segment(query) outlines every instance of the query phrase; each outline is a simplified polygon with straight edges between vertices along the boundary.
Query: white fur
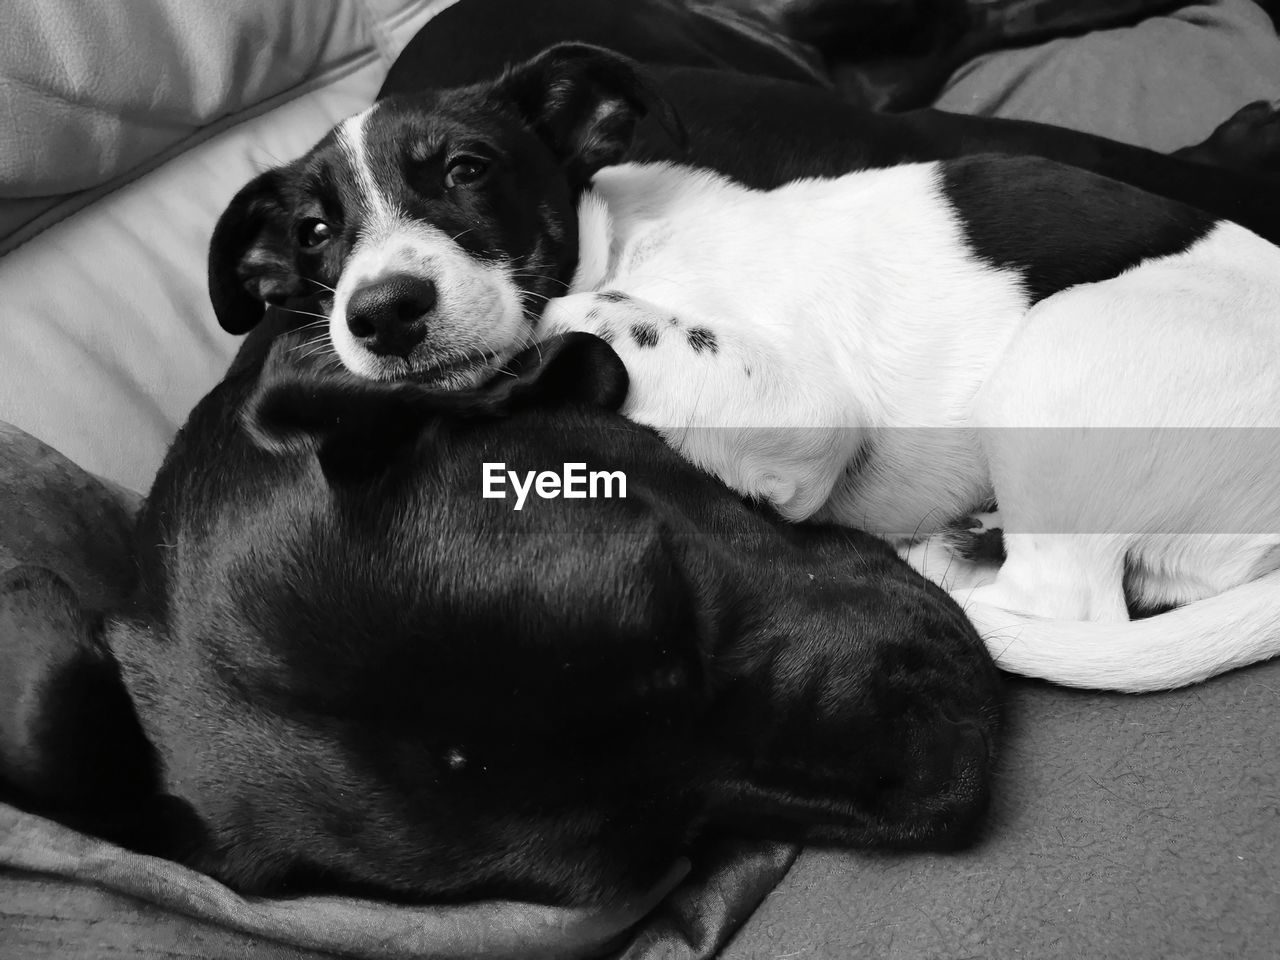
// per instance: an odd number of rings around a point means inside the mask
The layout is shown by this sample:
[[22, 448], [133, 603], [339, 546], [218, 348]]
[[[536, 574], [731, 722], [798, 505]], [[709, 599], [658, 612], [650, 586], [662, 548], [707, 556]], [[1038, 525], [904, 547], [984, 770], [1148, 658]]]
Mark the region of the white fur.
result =
[[[546, 330], [585, 329], [609, 337], [633, 376], [626, 414], [659, 430], [683, 454], [745, 494], [768, 499], [790, 519], [813, 517], [858, 526], [901, 541], [910, 559], [962, 599], [1002, 667], [1068, 684], [1138, 690], [1176, 686], [1280, 652], [1280, 495], [1280, 375], [1280, 250], [1240, 227], [1225, 223], [1183, 254], [1149, 261], [1116, 278], [1067, 290], [1030, 308], [1017, 277], [971, 257], [938, 184], [938, 165], [922, 164], [794, 183], [769, 192], [752, 191], [712, 174], [663, 165], [623, 166], [602, 171], [580, 210], [582, 260], [570, 295], [548, 305]], [[996, 571], [952, 558], [931, 535], [996, 496], [1009, 559]], [[1187, 603], [1182, 609], [1131, 624], [1125, 606], [1124, 578], [1143, 601]], [[712, 332], [717, 350], [691, 350], [693, 329]], [[631, 334], [636, 327], [659, 331], [656, 345]], [[617, 303], [594, 294], [604, 288], [630, 295]]]
[[377, 223], [396, 220], [400, 216], [379, 190], [375, 177], [368, 161], [366, 141], [366, 128], [369, 120], [377, 109], [376, 105], [343, 121], [335, 130], [335, 138], [341, 151], [346, 158], [360, 185], [359, 195], [366, 207], [365, 214]]

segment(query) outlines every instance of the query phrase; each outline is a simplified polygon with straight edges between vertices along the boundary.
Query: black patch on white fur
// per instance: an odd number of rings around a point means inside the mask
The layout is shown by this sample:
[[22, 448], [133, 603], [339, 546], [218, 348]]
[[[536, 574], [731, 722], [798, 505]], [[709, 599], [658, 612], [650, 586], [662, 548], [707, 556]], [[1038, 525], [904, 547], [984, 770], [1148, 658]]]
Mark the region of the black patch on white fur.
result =
[[629, 299], [628, 295], [620, 291], [614, 290], [606, 290], [597, 294], [598, 299], [611, 303], [618, 303], [627, 301]]
[[1217, 222], [1213, 217], [1194, 208], [1085, 171], [1039, 158], [979, 156], [942, 163], [942, 191], [959, 217], [967, 242], [977, 256], [996, 267], [1020, 272], [1032, 304], [1072, 285], [1109, 279], [1147, 259], [1177, 254], [1203, 238]]
[[648, 323], [636, 323], [631, 326], [630, 331], [632, 337], [638, 346], [647, 348], [656, 346], [659, 341], [659, 335], [657, 327]]
[[953, 552], [965, 560], [973, 562], [1003, 563], [1006, 558], [1002, 528], [982, 529], [967, 529], [958, 525], [945, 530], [944, 541]]
[[696, 327], [689, 330], [686, 336], [690, 347], [697, 353], [709, 352], [713, 355], [718, 354], [718, 340], [712, 331], [704, 327]]

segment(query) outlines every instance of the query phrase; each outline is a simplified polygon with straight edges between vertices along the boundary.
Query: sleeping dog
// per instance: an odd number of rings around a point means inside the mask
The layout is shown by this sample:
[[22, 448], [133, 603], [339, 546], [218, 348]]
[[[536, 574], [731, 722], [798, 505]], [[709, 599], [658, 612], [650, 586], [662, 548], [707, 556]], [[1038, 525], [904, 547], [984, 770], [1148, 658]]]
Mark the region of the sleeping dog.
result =
[[[691, 461], [793, 520], [816, 518], [871, 530], [900, 542], [920, 568], [954, 591], [1006, 669], [1080, 686], [1138, 691], [1183, 685], [1280, 652], [1280, 379], [1280, 249], [1243, 228], [1088, 176], [1016, 161], [979, 159], [863, 173], [758, 192], [688, 167], [627, 165], [601, 172], [582, 206], [583, 257], [569, 294], [548, 304], [541, 331], [589, 330], [615, 343], [633, 378], [624, 414], [656, 429]], [[947, 551], [946, 528], [993, 499], [1000, 509], [977, 527], [1003, 530], [1003, 563], [972, 563]], [[1179, 607], [1158, 617], [1130, 620], [1130, 607]], [[1063, 219], [1076, 210], [1092, 218], [1083, 226]]]
[[[626, 370], [603, 340], [581, 333], [540, 343], [476, 389], [450, 393], [335, 374], [279, 312], [250, 337], [226, 379], [196, 407], [164, 463], [137, 523], [139, 585], [131, 605], [102, 621], [80, 615], [62, 592], [39, 584], [22, 589], [22, 622], [49, 621], [28, 636], [27, 668], [43, 656], [56, 667], [14, 717], [0, 717], [0, 758], [27, 757], [4, 775], [22, 799], [128, 843], [185, 862], [247, 893], [340, 889], [411, 901], [498, 897], [558, 904], [608, 904], [650, 888], [697, 833], [714, 828], [840, 845], [951, 846], [972, 838], [987, 799], [998, 710], [998, 676], [979, 638], [952, 600], [873, 537], [840, 528], [795, 528], [742, 501], [615, 410], [627, 392]], [[485, 462], [539, 471], [573, 463], [626, 475], [625, 497], [536, 500], [520, 510], [482, 495]], [[82, 756], [103, 726], [113, 731], [111, 755]]]
[[[1266, 360], [1276, 354], [1277, 248], [1247, 230], [1163, 198], [1047, 160], [983, 157], [870, 171], [759, 192], [686, 166], [604, 167], [625, 157], [638, 119], [648, 113], [680, 140], [678, 117], [630, 62], [596, 48], [558, 46], [487, 85], [386, 102], [346, 122], [304, 159], [251, 183], [224, 214], [211, 248], [211, 292], [227, 327], [254, 316], [253, 300], [285, 301], [318, 284], [332, 348], [350, 370], [371, 378], [411, 377], [447, 388], [482, 379], [533, 338], [575, 328], [609, 338], [625, 358], [634, 383], [623, 412], [656, 428], [691, 460], [793, 519], [821, 517], [901, 539], [928, 537], [997, 498], [1008, 557], [998, 571], [938, 556], [936, 540], [910, 554], [964, 596], [1004, 667], [1069, 684], [1139, 690], [1182, 685], [1277, 652], [1274, 594], [1280, 547], [1267, 501], [1278, 460], [1269, 437], [1279, 397]], [[1063, 467], [1081, 455], [1063, 445], [1076, 428], [1132, 427], [1150, 431], [1128, 450], [1092, 448], [1085, 479]], [[1188, 604], [1148, 622], [1128, 621], [1128, 604]], [[1241, 462], [1240, 428], [1255, 429], [1252, 460]], [[1229, 510], [1205, 509], [1207, 490]]]

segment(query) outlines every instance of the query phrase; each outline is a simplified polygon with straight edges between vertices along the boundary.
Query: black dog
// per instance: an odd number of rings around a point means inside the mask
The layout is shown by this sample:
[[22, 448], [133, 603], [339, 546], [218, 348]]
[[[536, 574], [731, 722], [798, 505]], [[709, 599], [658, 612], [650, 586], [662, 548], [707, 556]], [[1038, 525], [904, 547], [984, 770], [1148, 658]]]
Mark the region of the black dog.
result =
[[[626, 392], [626, 371], [606, 343], [582, 333], [544, 344], [480, 389], [446, 394], [327, 373], [296, 357], [300, 338], [275, 317], [252, 335], [228, 377], [195, 410], [166, 460], [138, 523], [140, 583], [133, 606], [75, 642], [99, 716], [70, 717], [64, 700], [48, 700], [36, 747], [53, 757], [94, 723], [116, 720], [115, 766], [133, 773], [126, 783], [102, 781], [113, 822], [76, 821], [188, 863], [245, 891], [349, 889], [409, 900], [500, 896], [561, 903], [606, 902], [650, 885], [696, 832], [708, 825], [838, 845], [948, 846], [970, 839], [986, 802], [996, 724], [997, 673], [960, 609], [877, 540], [848, 530], [792, 527], [742, 502], [615, 411]], [[516, 512], [509, 501], [481, 497], [483, 462], [524, 470], [574, 463], [626, 474], [626, 498], [535, 500]]]

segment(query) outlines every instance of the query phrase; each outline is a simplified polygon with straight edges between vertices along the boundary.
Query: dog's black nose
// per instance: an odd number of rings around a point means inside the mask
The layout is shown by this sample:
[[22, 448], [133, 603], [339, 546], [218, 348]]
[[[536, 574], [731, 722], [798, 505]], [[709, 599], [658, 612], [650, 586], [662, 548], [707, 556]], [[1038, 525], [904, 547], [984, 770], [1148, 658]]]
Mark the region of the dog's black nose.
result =
[[365, 285], [354, 293], [347, 304], [347, 320], [350, 331], [371, 353], [407, 356], [425, 336], [427, 316], [435, 309], [438, 298], [436, 286], [431, 280], [406, 274], [397, 274]]

